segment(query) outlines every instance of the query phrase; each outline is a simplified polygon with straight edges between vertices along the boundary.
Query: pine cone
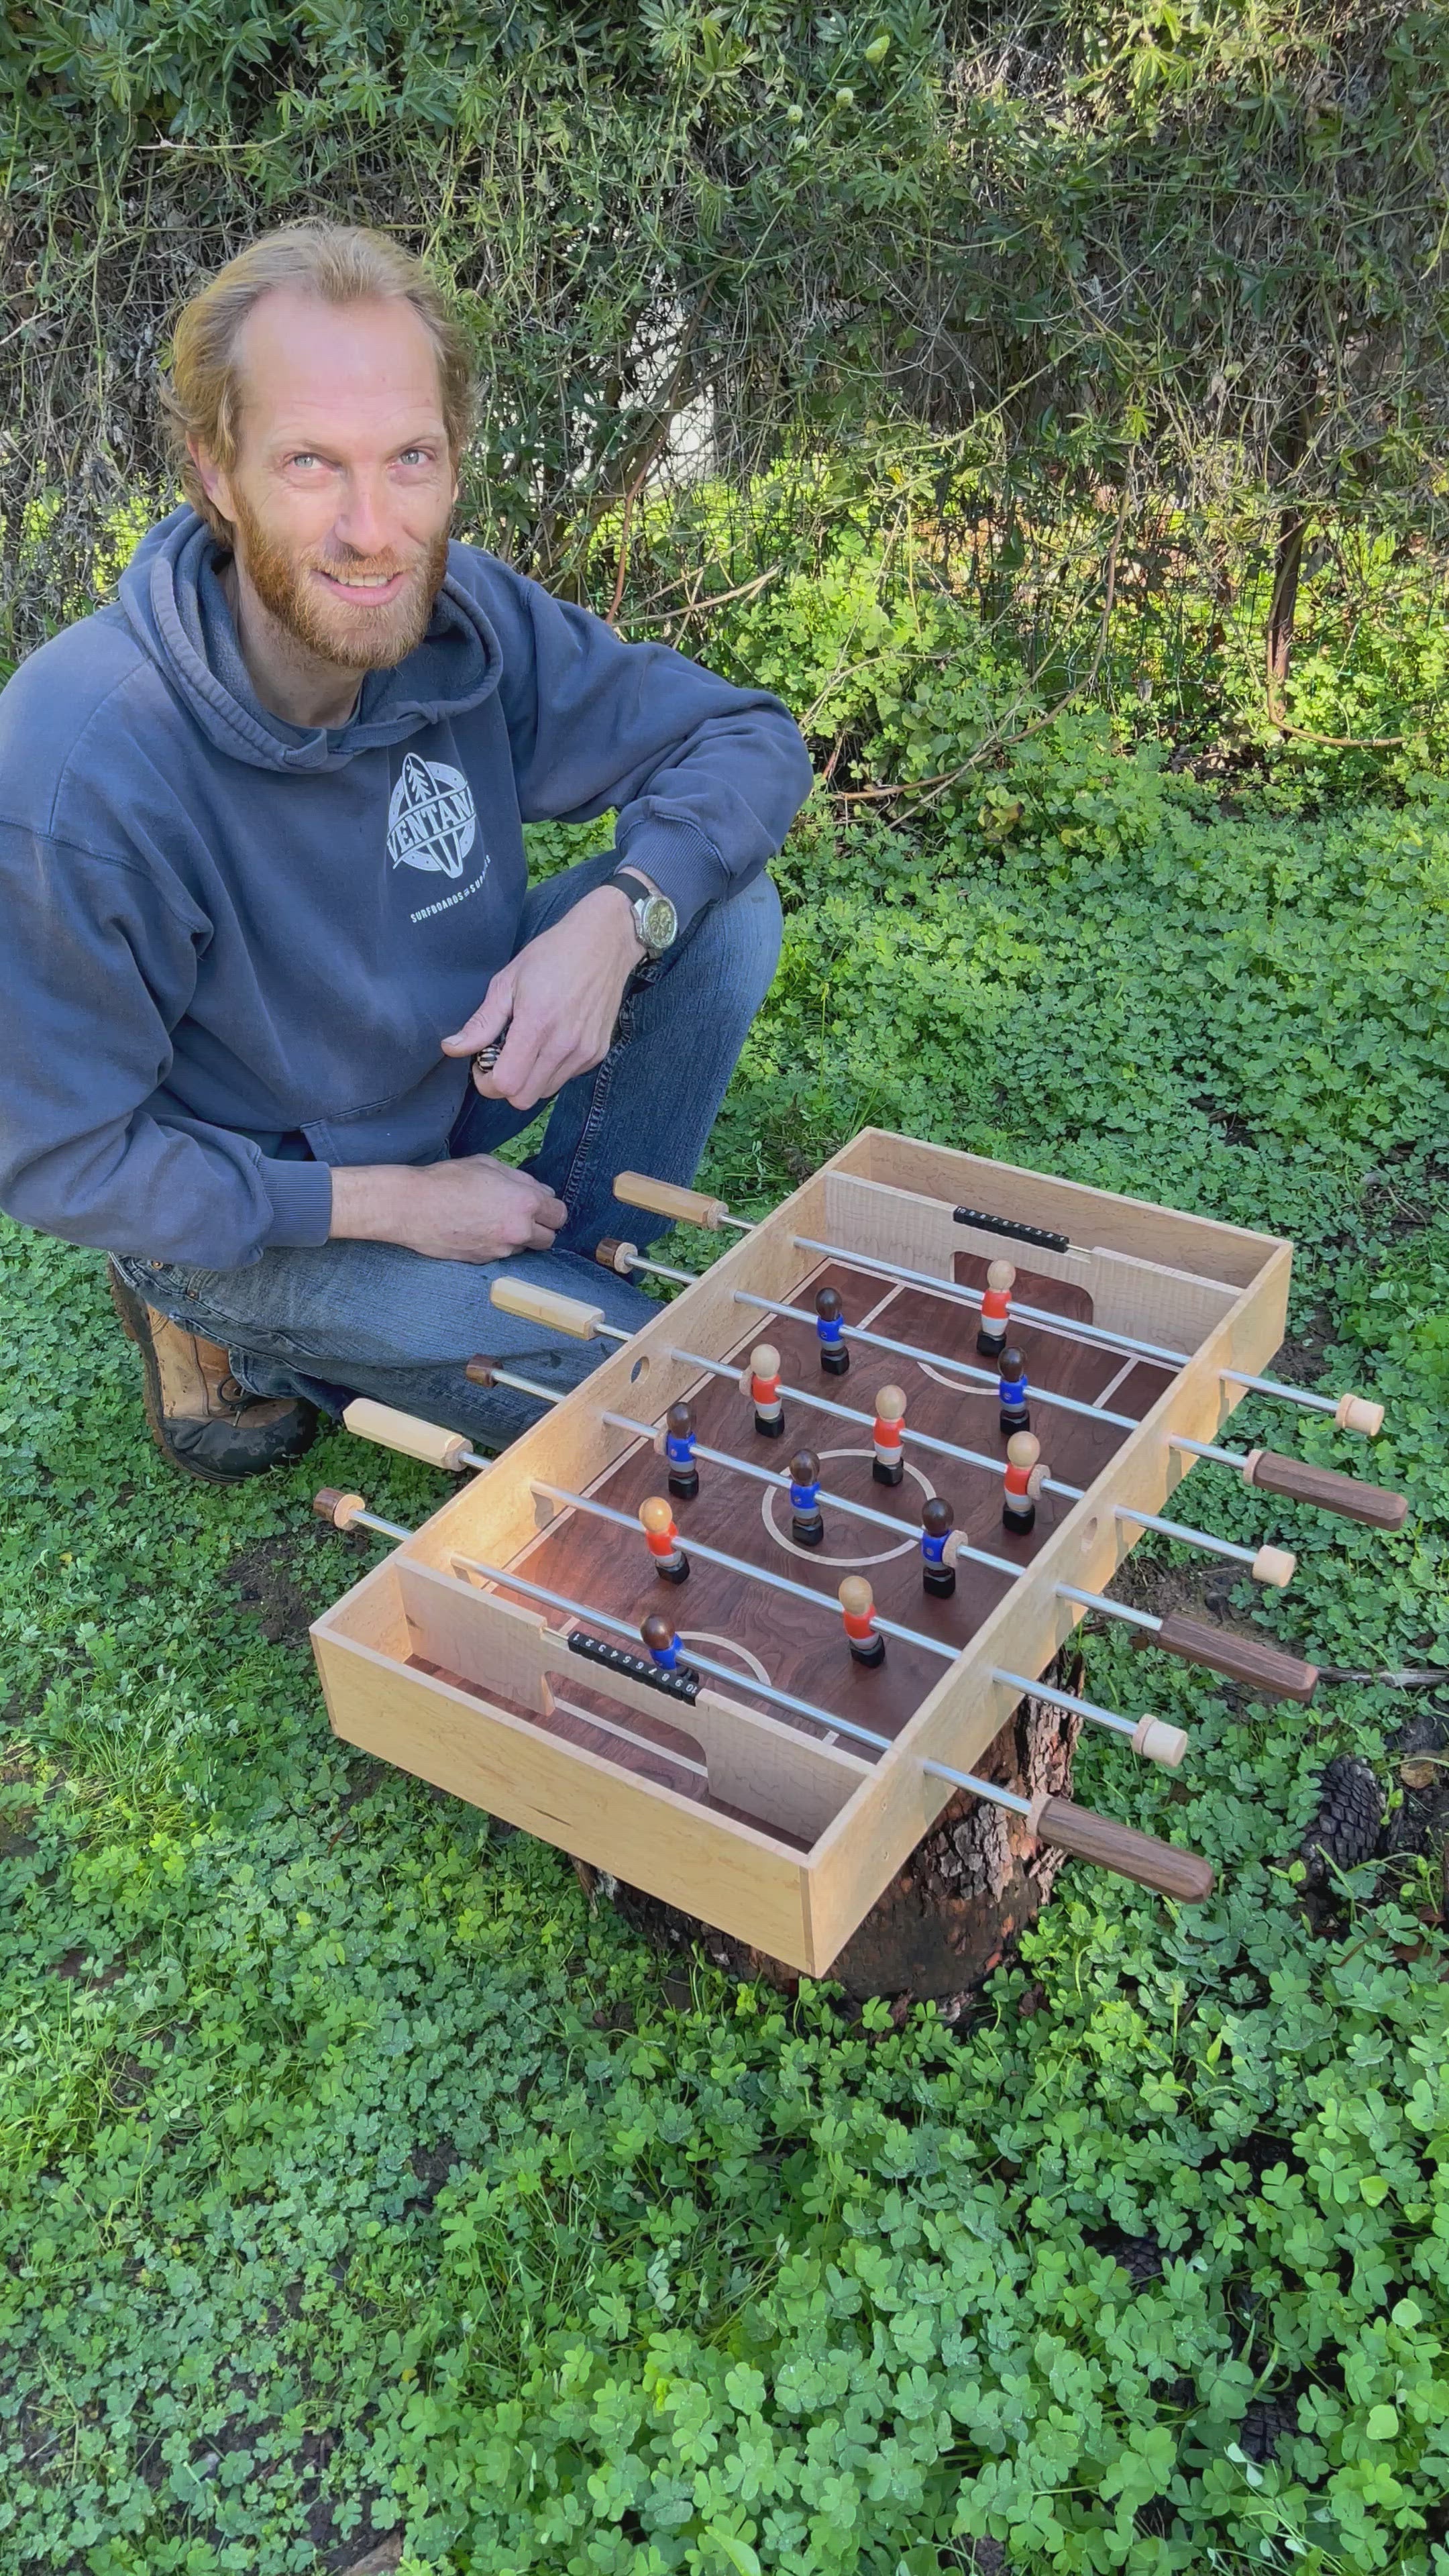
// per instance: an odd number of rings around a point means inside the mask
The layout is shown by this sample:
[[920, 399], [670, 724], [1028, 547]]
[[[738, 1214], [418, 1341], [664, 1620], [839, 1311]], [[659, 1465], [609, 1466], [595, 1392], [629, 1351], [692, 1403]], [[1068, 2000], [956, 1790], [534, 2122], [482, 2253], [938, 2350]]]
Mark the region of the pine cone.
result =
[[1341, 1755], [1330, 1759], [1321, 1776], [1319, 1809], [1300, 1846], [1302, 1857], [1308, 1862], [1310, 1878], [1320, 1884], [1328, 1877], [1330, 1863], [1346, 1870], [1369, 1858], [1375, 1851], [1383, 1815], [1383, 1794], [1371, 1766], [1358, 1756]]

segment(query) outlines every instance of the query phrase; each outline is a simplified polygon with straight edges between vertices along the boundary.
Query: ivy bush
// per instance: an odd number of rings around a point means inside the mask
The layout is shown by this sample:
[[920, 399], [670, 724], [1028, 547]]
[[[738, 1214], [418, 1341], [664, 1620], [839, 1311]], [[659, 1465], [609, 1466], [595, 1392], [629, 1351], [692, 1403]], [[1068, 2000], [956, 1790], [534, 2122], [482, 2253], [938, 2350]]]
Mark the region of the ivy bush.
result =
[[[1215, 1900], [1183, 1914], [1072, 1863], [1048, 1912], [959, 2027], [803, 1987], [792, 2001], [644, 1951], [606, 1907], [592, 1916], [566, 1861], [329, 1738], [302, 1626], [372, 1555], [308, 1522], [312, 1486], [356, 1472], [340, 1433], [294, 1471], [227, 1493], [180, 1484], [149, 1447], [95, 1256], [0, 1234], [8, 1509], [3, 1537], [5, 2012], [0, 2567], [70, 2576], [269, 2576], [343, 2568], [394, 2532], [412, 2576], [757, 2576], [1070, 2576], [1304, 2570], [1304, 2576], [1449, 2576], [1449, 1958], [1439, 1866], [1405, 1850], [1309, 1896], [1297, 1852], [1329, 1753], [1365, 1755], [1397, 1806], [1406, 1695], [1386, 1681], [1328, 1681], [1308, 1713], [1245, 1705], [1186, 1668], [1152, 1670], [1155, 1704], [1194, 1736], [1182, 1776], [1145, 1775], [1100, 1738], [1082, 1749], [1078, 1794], [1148, 1829], [1179, 1831], [1220, 1863]], [[1449, 819], [1436, 797], [1304, 817], [1216, 801], [1088, 709], [1023, 741], [979, 787], [898, 832], [864, 806], [808, 814], [781, 864], [787, 951], [715, 1138], [710, 1183], [755, 1210], [867, 1118], [1295, 1236], [1297, 1347], [1325, 1383], [1376, 1386], [1391, 1408], [1375, 1470], [1413, 1496], [1410, 1527], [1389, 1540], [1215, 1483], [1201, 1510], [1229, 1534], [1280, 1535], [1301, 1554], [1291, 1592], [1236, 1607], [1347, 1673], [1449, 1664], [1449, 1253], [1442, 1032]], [[369, 1455], [374, 1505], [407, 1521], [441, 1498], [429, 1470]], [[1109, 1703], [1140, 1705], [1142, 1675], [1114, 1636], [1090, 1637], [1091, 1684]], [[1307, 1421], [1299, 1450], [1362, 1471], [1362, 1449]]]

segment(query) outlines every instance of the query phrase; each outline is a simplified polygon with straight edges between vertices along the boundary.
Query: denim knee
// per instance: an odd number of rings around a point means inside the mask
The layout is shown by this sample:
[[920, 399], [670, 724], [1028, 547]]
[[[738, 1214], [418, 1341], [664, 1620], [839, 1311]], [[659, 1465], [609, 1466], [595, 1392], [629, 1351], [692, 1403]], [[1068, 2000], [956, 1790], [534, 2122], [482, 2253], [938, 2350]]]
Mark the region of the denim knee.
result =
[[783, 923], [779, 895], [769, 874], [763, 871], [742, 890], [710, 906], [687, 942], [697, 969], [708, 969], [719, 1000], [739, 1006], [746, 1021], [752, 1019], [771, 987], [782, 947]]

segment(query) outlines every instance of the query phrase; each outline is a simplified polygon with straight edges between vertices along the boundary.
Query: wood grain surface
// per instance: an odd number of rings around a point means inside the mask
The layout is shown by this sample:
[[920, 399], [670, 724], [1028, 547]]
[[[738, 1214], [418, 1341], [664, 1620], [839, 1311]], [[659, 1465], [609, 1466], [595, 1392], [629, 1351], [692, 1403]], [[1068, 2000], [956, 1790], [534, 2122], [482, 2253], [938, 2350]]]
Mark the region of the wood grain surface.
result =
[[[781, 1352], [787, 1432], [776, 1441], [756, 1433], [750, 1403], [723, 1378], [705, 1379], [692, 1393], [699, 1439], [777, 1474], [801, 1444], [817, 1450], [825, 1492], [871, 1506], [899, 1524], [900, 1537], [824, 1504], [825, 1536], [820, 1550], [799, 1549], [790, 1538], [788, 1496], [703, 1460], [697, 1498], [672, 1504], [686, 1554], [692, 1538], [808, 1586], [819, 1609], [694, 1556], [687, 1583], [671, 1586], [657, 1578], [642, 1538], [565, 1508], [512, 1561], [519, 1574], [637, 1627], [655, 1609], [675, 1620], [687, 1656], [693, 1645], [739, 1676], [731, 1689], [749, 1702], [751, 1678], [764, 1679], [832, 1715], [893, 1739], [946, 1669], [945, 1658], [891, 1637], [882, 1667], [864, 1670], [850, 1658], [835, 1591], [846, 1572], [866, 1573], [880, 1613], [959, 1652], [1010, 1586], [1010, 1575], [960, 1561], [956, 1595], [942, 1602], [923, 1592], [919, 1543], [921, 1502], [944, 1494], [967, 1541], [1025, 1568], [1069, 1503], [1045, 1496], [1034, 1532], [1021, 1538], [1003, 1528], [998, 1474], [906, 1444], [906, 1481], [897, 1489], [874, 1482], [869, 1425], [837, 1421], [791, 1396], [792, 1387], [870, 1415], [876, 1388], [893, 1380], [907, 1392], [907, 1425], [1004, 1461], [996, 1387], [854, 1343], [847, 1376], [825, 1375], [813, 1326], [740, 1308], [739, 1359], [766, 1330]], [[1013, 1333], [1034, 1382], [1138, 1417], [1155, 1399], [1171, 1372], [1083, 1343], [1070, 1328], [1088, 1302], [1080, 1290], [1018, 1267], [1018, 1296], [1063, 1315], [1062, 1329], [1024, 1325]], [[790, 1302], [809, 1304], [822, 1284], [840, 1290], [847, 1320], [976, 1367], [977, 1312], [933, 1291], [889, 1286], [827, 1261], [804, 1275]], [[1116, 1426], [1038, 1405], [1032, 1416], [1053, 1474], [1086, 1487], [1128, 1434]], [[642, 1499], [666, 1492], [663, 1460], [641, 1442], [592, 1488], [597, 1499], [634, 1516]], [[957, 1275], [974, 1286], [985, 1265], [963, 1254]], [[632, 1410], [653, 1419], [642, 1389]]]

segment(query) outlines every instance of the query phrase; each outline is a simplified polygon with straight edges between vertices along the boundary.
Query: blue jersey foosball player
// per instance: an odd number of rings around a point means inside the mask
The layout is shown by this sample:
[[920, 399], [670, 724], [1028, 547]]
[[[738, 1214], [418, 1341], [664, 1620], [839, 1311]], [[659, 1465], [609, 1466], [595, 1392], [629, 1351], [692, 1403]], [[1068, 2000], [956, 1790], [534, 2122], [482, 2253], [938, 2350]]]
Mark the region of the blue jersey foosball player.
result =
[[1019, 1349], [1010, 1346], [1002, 1353], [998, 1363], [999, 1381], [1000, 1429], [1005, 1437], [1030, 1429], [1027, 1374], [1024, 1358]]
[[922, 1505], [921, 1548], [923, 1585], [927, 1594], [939, 1598], [949, 1598], [955, 1591], [957, 1578], [954, 1562], [947, 1562], [947, 1550], [954, 1524], [954, 1509], [944, 1498], [931, 1497]]
[[641, 1637], [653, 1663], [661, 1672], [674, 1673], [681, 1669], [680, 1658], [681, 1639], [668, 1618], [658, 1613], [650, 1613], [641, 1624]]
[[820, 1462], [813, 1451], [802, 1450], [791, 1459], [789, 1467], [791, 1515], [791, 1536], [797, 1545], [809, 1548], [818, 1547], [823, 1541], [824, 1525], [819, 1503]]
[[667, 1413], [664, 1446], [668, 1469], [667, 1482], [670, 1495], [678, 1500], [692, 1500], [698, 1495], [700, 1481], [695, 1459], [695, 1417], [692, 1405], [683, 1400], [670, 1406]]
[[838, 1291], [828, 1287], [820, 1290], [815, 1298], [821, 1369], [826, 1374], [842, 1376], [848, 1372], [850, 1365], [850, 1352], [843, 1338], [843, 1303]]

